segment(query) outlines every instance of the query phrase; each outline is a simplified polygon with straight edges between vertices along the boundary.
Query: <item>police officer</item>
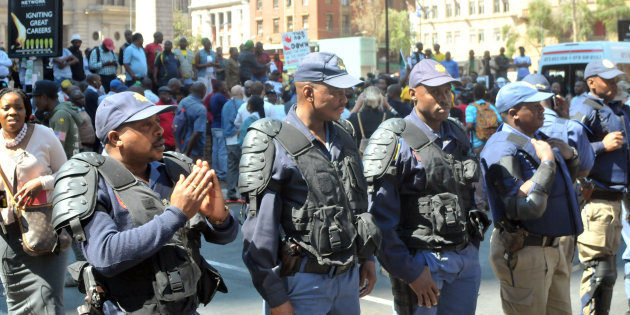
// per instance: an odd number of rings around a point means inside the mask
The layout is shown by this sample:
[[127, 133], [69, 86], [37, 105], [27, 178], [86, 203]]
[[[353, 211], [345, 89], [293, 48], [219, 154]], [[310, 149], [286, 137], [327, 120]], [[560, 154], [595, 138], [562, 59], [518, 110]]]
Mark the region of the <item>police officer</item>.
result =
[[84, 153], [75, 156], [57, 173], [55, 190], [53, 223], [56, 228], [68, 228], [95, 272], [94, 277], [100, 282], [109, 300], [103, 308], [106, 313], [121, 310], [127, 313], [176, 314], [193, 314], [200, 302], [208, 303], [207, 286], [208, 268], [202, 261], [199, 251], [201, 233], [210, 242], [224, 244], [236, 239], [238, 225], [225, 206], [217, 178], [206, 162], [199, 161], [195, 164], [181, 154], [164, 153], [163, 130], [160, 126], [158, 114], [173, 110], [175, 106], [156, 106], [141, 95], [133, 92], [124, 92], [104, 98], [96, 113], [96, 135], [104, 144], [104, 154]]
[[451, 85], [460, 82], [451, 77], [442, 65], [433, 60], [423, 59], [410, 72], [410, 96], [414, 104], [414, 110], [404, 119], [396, 118], [385, 121], [372, 136], [363, 157], [370, 201], [369, 210], [374, 216], [383, 234], [382, 246], [378, 258], [383, 267], [389, 272], [394, 298], [395, 311], [399, 314], [475, 314], [481, 272], [478, 257], [479, 243], [489, 223], [485, 214], [475, 209], [472, 184], [479, 179], [478, 163], [473, 153], [463, 125], [455, 119], [448, 118], [452, 104]]
[[537, 129], [543, 126], [544, 115], [540, 101], [550, 98], [553, 94], [540, 92], [532, 85], [526, 82], [515, 82], [504, 86], [497, 95], [496, 107], [502, 116], [504, 123], [488, 141], [481, 155], [481, 165], [495, 227], [490, 242], [491, 251], [490, 262], [495, 275], [500, 280], [502, 307], [505, 314], [571, 314], [569, 287], [570, 274], [567, 269], [566, 258], [558, 244], [560, 236], [579, 235], [582, 229], [576, 193], [571, 176], [579, 166], [578, 152], [561, 140], [551, 140]]
[[572, 105], [570, 110], [572, 119], [582, 122], [588, 129], [588, 138], [596, 155], [595, 162], [589, 176], [580, 180], [583, 186], [582, 195], [586, 201], [582, 210], [585, 232], [577, 238], [579, 258], [586, 268], [583, 274], [580, 293], [584, 313], [607, 314], [610, 308], [613, 286], [617, 277], [615, 256], [619, 248], [621, 237], [621, 202], [628, 190], [629, 163], [630, 159], [627, 139], [630, 114], [630, 109], [614, 99], [617, 94], [617, 82], [623, 73], [609, 59], [601, 59], [588, 62], [584, 74], [590, 92], [584, 98]]
[[266, 118], [252, 124], [244, 140], [240, 165], [239, 190], [248, 197], [247, 218], [242, 228], [244, 241], [243, 259], [251, 274], [254, 285], [263, 298], [266, 313], [279, 314], [359, 314], [359, 296], [367, 295], [372, 289], [376, 280], [374, 261], [369, 259], [379, 242], [372, 243], [363, 235], [358, 235], [359, 243], [354, 241], [358, 233], [366, 227], [377, 235], [376, 225], [370, 228], [367, 206], [366, 181], [362, 174], [362, 167], [351, 124], [339, 119], [346, 103], [345, 89], [362, 82], [348, 74], [342, 60], [332, 53], [311, 53], [305, 57], [298, 67], [295, 76], [298, 104], [292, 107], [283, 121]]
[[[577, 151], [580, 160], [577, 176], [579, 178], [587, 177], [593, 165], [595, 156], [587, 136], [587, 132], [585, 126], [574, 120], [569, 120], [569, 107], [567, 102], [555, 95], [540, 102], [544, 109], [544, 119], [543, 126], [538, 130], [551, 138], [556, 138], [548, 140], [552, 142], [558, 139], [568, 144]], [[570, 275], [575, 253], [576, 239], [578, 235], [568, 235], [560, 238], [559, 244], [565, 255], [567, 262], [567, 271]], [[551, 92], [550, 84], [546, 78], [540, 74], [529, 74], [522, 80], [535, 86], [538, 91], [547, 93]]]

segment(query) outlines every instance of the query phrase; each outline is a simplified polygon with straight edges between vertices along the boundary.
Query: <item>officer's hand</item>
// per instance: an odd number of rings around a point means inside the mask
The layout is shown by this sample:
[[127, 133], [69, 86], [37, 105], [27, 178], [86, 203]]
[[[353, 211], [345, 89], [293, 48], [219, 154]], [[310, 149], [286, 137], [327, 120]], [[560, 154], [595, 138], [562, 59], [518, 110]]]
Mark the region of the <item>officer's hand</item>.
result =
[[201, 167], [195, 165], [191, 173], [187, 178], [181, 175], [173, 190], [170, 200], [172, 205], [180, 209], [190, 220], [199, 210], [203, 200], [211, 187], [210, 183], [212, 175], [209, 171], [209, 167], [206, 161]]
[[295, 313], [290, 301], [287, 301], [281, 305], [274, 308], [271, 308], [271, 314], [274, 315], [294, 315]]
[[616, 132], [611, 132], [606, 135], [602, 141], [603, 144], [606, 152], [610, 152], [621, 148], [623, 144], [623, 136], [621, 132], [619, 131], [614, 131]]
[[17, 204], [17, 207], [23, 207], [32, 204], [35, 199], [40, 194], [43, 189], [43, 186], [39, 178], [34, 178], [29, 181], [25, 184], [22, 187], [15, 195], [16, 200]]
[[201, 204], [200, 209], [201, 214], [208, 218], [211, 222], [220, 221], [225, 221], [229, 215], [229, 211], [226, 211], [223, 197], [219, 183], [218, 177], [216, 175], [214, 170], [210, 170], [211, 176], [211, 182], [209, 185], [209, 189]]
[[558, 148], [563, 158], [566, 160], [573, 158], [573, 150], [568, 144], [561, 140], [556, 138], [551, 138], [547, 140], [547, 142], [552, 148]]
[[372, 290], [375, 284], [376, 280], [376, 270], [374, 261], [369, 260], [361, 264], [359, 272], [360, 272], [359, 285], [359, 289], [360, 297], [363, 297], [369, 294]]
[[535, 150], [537, 155], [541, 161], [553, 161], [554, 157], [553, 152], [550, 145], [546, 142], [542, 140], [531, 139], [531, 142], [534, 147]]
[[418, 306], [421, 307], [425, 306], [430, 309], [433, 306], [437, 306], [437, 298], [440, 294], [438, 289], [432, 279], [429, 267], [425, 265], [425, 268], [420, 276], [409, 285], [416, 294], [418, 301]]
[[527, 196], [533, 185], [533, 181], [531, 180], [526, 180], [519, 188], [519, 192], [518, 190], [517, 196], [523, 198]]

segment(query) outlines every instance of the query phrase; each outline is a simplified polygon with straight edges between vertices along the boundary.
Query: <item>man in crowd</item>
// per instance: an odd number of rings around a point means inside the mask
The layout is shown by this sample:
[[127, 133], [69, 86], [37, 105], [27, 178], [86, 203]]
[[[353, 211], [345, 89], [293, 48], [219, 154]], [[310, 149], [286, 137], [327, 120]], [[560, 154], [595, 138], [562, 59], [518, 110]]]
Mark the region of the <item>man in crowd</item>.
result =
[[162, 45], [163, 39], [163, 34], [158, 31], [153, 34], [153, 42], [149, 44], [144, 48], [146, 56], [147, 67], [148, 67], [147, 75], [150, 79], [154, 77], [155, 61], [157, 55], [163, 51]]
[[531, 72], [529, 72], [529, 68], [531, 65], [531, 59], [527, 56], [525, 54], [525, 50], [523, 46], [521, 46], [517, 49], [519, 49], [519, 56], [515, 57], [513, 61], [514, 65], [517, 69], [517, 81], [521, 80]]
[[72, 73], [71, 66], [79, 62], [79, 61], [68, 49], [64, 48], [62, 50], [62, 55], [53, 59], [53, 73], [54, 79], [59, 87], [62, 81], [67, 79], [70, 80], [72, 79]]
[[173, 52], [178, 59], [179, 60], [183, 82], [184, 85], [190, 86], [193, 82], [197, 80], [197, 68], [193, 66], [195, 56], [193, 51], [187, 49], [188, 42], [185, 36], [181, 36], [178, 42], [179, 47], [173, 50]]
[[118, 55], [118, 64], [123, 66], [124, 62], [124, 52], [127, 47], [131, 45], [132, 45], [132, 40], [133, 32], [128, 29], [124, 31], [125, 43], [120, 47]]
[[215, 67], [217, 66], [216, 59], [216, 55], [212, 48], [212, 42], [207, 38], [203, 38], [202, 41], [203, 48], [196, 53], [195, 58], [193, 65], [197, 68], [198, 80], [206, 85], [206, 95], [213, 93], [213, 87], [212, 85], [215, 78]]
[[209, 101], [209, 109], [212, 115], [213, 119], [211, 126], [212, 140], [212, 155], [211, 159], [212, 163], [212, 168], [215, 170], [216, 174], [220, 181], [226, 181], [227, 165], [227, 156], [224, 132], [222, 125], [222, 112], [224, 104], [228, 101], [227, 97], [229, 96], [226, 84], [224, 81], [218, 81], [215, 85], [216, 89]]
[[78, 62], [70, 66], [72, 73], [72, 79], [76, 84], [85, 80], [86, 79], [86, 75], [84, 71], [84, 60], [82, 52], [80, 48], [82, 43], [81, 38], [79, 34], [73, 34], [70, 41], [71, 45], [68, 49], [72, 54], [78, 61]]
[[70, 93], [70, 99], [73, 104], [78, 108], [79, 113], [81, 117], [81, 122], [78, 126], [78, 134], [80, 142], [80, 152], [92, 152], [95, 146], [96, 140], [94, 128], [92, 125], [90, 116], [87, 113], [85, 109], [85, 95], [78, 89], [74, 90]]
[[446, 52], [445, 58], [441, 63], [446, 69], [453, 78], [459, 78], [459, 68], [458, 63], [451, 59], [451, 54], [450, 52]]
[[265, 71], [265, 73], [267, 68], [266, 64], [259, 64], [256, 56], [254, 53], [254, 45], [252, 41], [248, 40], [243, 46], [243, 50], [239, 53], [238, 59], [240, 66], [239, 70], [241, 83], [245, 84], [245, 81], [249, 80], [253, 80], [253, 71], [256, 70], [260, 72]]
[[[174, 102], [178, 103], [188, 94], [182, 88], [182, 84], [180, 80], [173, 78], [168, 81], [167, 86], [171, 92], [172, 96], [173, 96]], [[188, 87], [186, 87], [187, 91]]]
[[509, 69], [511, 60], [505, 56], [505, 48], [501, 46], [500, 50], [500, 54], [494, 58], [494, 59], [496, 66], [495, 76], [497, 79], [500, 78], [507, 78], [507, 70]]
[[206, 94], [206, 88], [204, 83], [200, 82], [196, 82], [191, 87], [191, 93], [179, 102], [177, 111], [185, 110], [186, 114], [186, 125], [187, 123], [185, 139], [180, 148], [181, 152], [195, 160], [203, 158], [206, 141], [206, 135], [207, 113], [206, 109], [202, 102], [202, 100]]
[[394, 108], [398, 114], [398, 117], [403, 118], [410, 114], [413, 108], [407, 103], [402, 101], [400, 96], [401, 92], [401, 87], [398, 83], [387, 86], [387, 102], [390, 106]]
[[216, 75], [216, 79], [219, 81], [225, 81], [225, 64], [226, 60], [223, 56], [223, 52], [222, 47], [217, 47], [216, 50], [216, 62], [217, 66], [215, 68]]
[[125, 84], [129, 87], [136, 82], [141, 82], [146, 77], [148, 72], [147, 65], [147, 60], [143, 46], [143, 38], [141, 33], [135, 33], [132, 37], [132, 44], [125, 49], [124, 54], [123, 62], [126, 72]]
[[[434, 50], [433, 57], [438, 63], [440, 63], [446, 59], [446, 58], [445, 54], [441, 53], [440, 50], [440, 45], [436, 43], [433, 46]], [[458, 78], [458, 75], [457, 77], [453, 76], [454, 78]]]
[[411, 54], [407, 63], [408, 65], [408, 69], [407, 73], [419, 62], [423, 59], [425, 58], [425, 56], [423, 52], [423, 43], [419, 42], [417, 42], [415, 46], [416, 47], [416, 51]]
[[144, 92], [143, 95], [153, 103], [154, 103], [158, 102], [159, 98], [152, 90], [154, 86], [153, 81], [149, 78], [147, 77], [142, 80], [142, 88]]
[[584, 98], [586, 98], [588, 91], [586, 83], [582, 80], [577, 80], [574, 85], [574, 90], [573, 97], [571, 100], [570, 105], [574, 107], [574, 104], [579, 104], [583, 102]]
[[109, 86], [109, 92], [105, 94], [98, 97], [98, 104], [100, 104], [105, 97], [118, 93], [122, 92], [127, 91], [127, 87], [117, 78], [110, 81]]
[[230, 89], [234, 86], [240, 84], [239, 67], [238, 59], [239, 55], [237, 47], [231, 47], [229, 50], [230, 56], [225, 63], [225, 79], [228, 89]]
[[[10, 69], [13, 65], [12, 61], [4, 50], [0, 50], [0, 81], [5, 82], [8, 87], [9, 80], [11, 73], [10, 74]], [[20, 82], [16, 82], [17, 85]]]
[[153, 77], [153, 81], [155, 85], [159, 87], [167, 85], [168, 81], [173, 78], [177, 78], [181, 80], [183, 78], [182, 74], [181, 65], [176, 55], [172, 51], [173, 46], [172, 41], [168, 40], [164, 42], [164, 51], [156, 56], [154, 67]]
[[230, 93], [231, 98], [223, 106], [221, 116], [221, 124], [224, 134], [227, 153], [227, 163], [226, 186], [227, 192], [226, 203], [230, 203], [243, 202], [243, 201], [238, 193], [237, 188], [239, 169], [239, 163], [241, 156], [241, 149], [238, 143], [238, 129], [235, 125], [234, 121], [238, 112], [238, 108], [244, 103], [243, 100], [244, 96], [242, 87], [240, 85], [236, 85], [231, 88]]
[[[164, 131], [163, 134], [165, 146], [165, 151], [174, 151], [176, 150], [174, 137], [172, 129], [172, 126], [174, 118], [174, 112], [170, 111], [159, 114], [160, 125]], [[172, 94], [167, 86], [163, 86], [158, 89], [159, 101], [154, 104], [162, 106], [165, 105], [178, 105], [173, 100]]]
[[99, 74], [92, 74], [87, 76], [86, 82], [88, 83], [88, 88], [84, 91], [85, 99], [85, 109], [89, 116], [90, 116], [93, 127], [95, 126], [95, 115], [99, 104], [98, 102], [99, 94], [98, 92], [101, 86], [101, 80]]
[[255, 48], [255, 52], [256, 60], [259, 65], [264, 65], [264, 68], [260, 67], [256, 67], [252, 69], [252, 80], [259, 81], [264, 83], [268, 80], [268, 76], [269, 68], [268, 66], [271, 61], [270, 56], [264, 51], [262, 42], [257, 42]]
[[106, 92], [109, 92], [109, 83], [116, 78], [116, 73], [118, 64], [116, 56], [114, 51], [115, 47], [112, 38], [105, 38], [100, 46], [92, 50], [89, 57], [89, 67], [93, 73], [98, 74], [101, 78], [101, 80]]

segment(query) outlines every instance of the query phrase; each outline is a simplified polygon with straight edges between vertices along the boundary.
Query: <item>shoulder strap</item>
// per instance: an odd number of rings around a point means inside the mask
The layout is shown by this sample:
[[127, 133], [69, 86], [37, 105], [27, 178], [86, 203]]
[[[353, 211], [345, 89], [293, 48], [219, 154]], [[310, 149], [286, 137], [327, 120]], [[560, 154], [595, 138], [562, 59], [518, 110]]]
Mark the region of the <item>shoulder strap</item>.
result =
[[432, 143], [425, 133], [417, 126], [408, 120], [404, 119], [405, 125], [405, 129], [399, 134], [415, 152], [426, 146]]
[[599, 110], [603, 108], [604, 106], [593, 100], [589, 98], [585, 98], [583, 103], [591, 107], [596, 110]]
[[314, 146], [313, 145], [304, 134], [295, 127], [285, 121], [282, 121], [282, 127], [278, 133], [275, 137], [291, 156], [296, 156], [301, 154], [311, 147]]
[[114, 190], [119, 190], [124, 189], [130, 186], [135, 184], [137, 181], [134, 175], [126, 168], [119, 162], [114, 159], [110, 157], [105, 157], [103, 164], [99, 165], [98, 168], [99, 173], [107, 182]]
[[358, 111], [357, 116], [358, 121], [361, 134], [362, 138], [365, 138], [364, 130], [360, 116], [360, 111], [359, 113]]

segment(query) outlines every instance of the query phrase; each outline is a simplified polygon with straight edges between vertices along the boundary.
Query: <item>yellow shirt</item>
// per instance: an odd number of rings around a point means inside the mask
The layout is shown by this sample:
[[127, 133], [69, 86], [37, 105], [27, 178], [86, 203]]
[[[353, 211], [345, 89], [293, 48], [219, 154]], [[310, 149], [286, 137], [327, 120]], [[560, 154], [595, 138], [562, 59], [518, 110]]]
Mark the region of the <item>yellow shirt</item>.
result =
[[437, 62], [441, 63], [441, 62], [445, 60], [445, 54], [441, 53], [434, 53], [433, 56]]

